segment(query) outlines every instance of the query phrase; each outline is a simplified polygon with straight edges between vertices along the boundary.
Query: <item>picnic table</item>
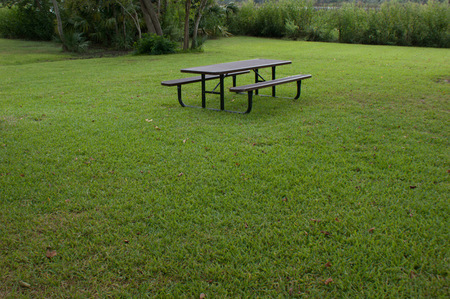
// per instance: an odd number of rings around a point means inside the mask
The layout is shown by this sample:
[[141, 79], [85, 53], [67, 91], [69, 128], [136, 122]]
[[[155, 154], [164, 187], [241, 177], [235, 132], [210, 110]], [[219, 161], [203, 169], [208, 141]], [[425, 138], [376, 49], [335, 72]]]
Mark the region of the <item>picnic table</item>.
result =
[[[272, 97], [276, 97], [276, 85], [292, 82], [297, 82], [297, 95], [293, 98], [297, 99], [300, 95], [301, 87], [301, 80], [311, 78], [311, 75], [298, 75], [276, 79], [276, 66], [291, 64], [293, 62], [286, 60], [262, 59], [247, 60], [224, 63], [180, 69], [181, 73], [188, 73], [199, 74], [200, 76], [195, 77], [178, 79], [160, 82], [164, 86], [178, 86], [178, 99], [181, 106], [186, 107], [197, 107], [183, 104], [181, 93], [181, 85], [197, 82], [201, 82], [202, 108], [206, 108], [206, 93], [220, 94], [220, 112], [221, 111], [240, 113], [249, 113], [252, 108], [252, 103], [253, 91], [257, 95], [260, 88], [272, 87]], [[236, 92], [248, 92], [248, 106], [246, 112], [233, 111], [225, 110], [225, 96], [224, 79], [229, 76], [233, 76], [233, 86], [229, 91]], [[236, 76], [248, 73], [254, 71], [255, 83], [242, 86], [236, 86]], [[206, 80], [219, 79], [219, 82], [212, 91], [206, 91]], [[266, 80], [260, 75], [259, 70], [264, 68], [271, 68], [271, 80]], [[219, 86], [219, 92], [215, 91]]]

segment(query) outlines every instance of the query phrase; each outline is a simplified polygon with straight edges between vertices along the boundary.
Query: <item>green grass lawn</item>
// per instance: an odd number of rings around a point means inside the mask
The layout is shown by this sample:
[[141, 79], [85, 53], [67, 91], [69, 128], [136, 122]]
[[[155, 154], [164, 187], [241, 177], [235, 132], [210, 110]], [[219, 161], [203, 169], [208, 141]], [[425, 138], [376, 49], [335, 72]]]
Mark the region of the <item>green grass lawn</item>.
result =
[[[95, 59], [72, 59], [51, 44], [0, 40], [0, 297], [130, 297], [199, 298], [202, 293], [208, 298], [265, 297], [389, 297], [449, 297], [449, 171], [450, 50], [443, 49], [334, 44], [236, 37], [206, 42], [203, 53], [156, 56], [129, 56]], [[293, 64], [276, 68], [278, 77], [309, 72], [314, 78], [304, 81], [300, 100], [256, 96], [251, 114], [243, 115], [180, 107], [175, 88], [160, 86], [161, 81], [190, 75], [178, 72], [181, 68], [256, 58], [287, 59]], [[183, 86], [183, 98], [187, 104], [200, 105], [200, 84]], [[226, 108], [245, 110], [247, 95], [226, 94]], [[279, 96], [294, 96], [296, 84], [286, 84], [276, 89]], [[208, 107], [219, 107], [218, 96], [208, 95]], [[252, 83], [252, 75], [238, 76], [238, 84]]]

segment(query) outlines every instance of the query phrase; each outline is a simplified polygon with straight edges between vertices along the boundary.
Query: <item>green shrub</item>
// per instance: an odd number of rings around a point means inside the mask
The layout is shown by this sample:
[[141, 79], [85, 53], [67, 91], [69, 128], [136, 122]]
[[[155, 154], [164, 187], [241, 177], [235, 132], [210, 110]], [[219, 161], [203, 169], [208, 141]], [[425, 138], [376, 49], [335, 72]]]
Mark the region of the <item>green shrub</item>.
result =
[[144, 54], [155, 55], [168, 54], [175, 53], [178, 45], [174, 42], [162, 36], [159, 36], [155, 34], [144, 34], [141, 39], [135, 42], [134, 46], [135, 50], [135, 54]]
[[333, 21], [334, 25], [338, 32], [338, 41], [344, 43], [360, 43], [362, 39], [363, 33], [367, 25], [368, 14], [364, 7], [357, 5], [353, 3], [346, 3], [340, 8], [334, 11]]
[[376, 8], [365, 6], [360, 3], [345, 3], [339, 8], [328, 10], [315, 9], [312, 0], [282, 0], [266, 2], [260, 5], [250, 1], [244, 3], [238, 13], [231, 18], [227, 24], [233, 34], [273, 37], [282, 37], [318, 41], [337, 41], [345, 43], [355, 43], [389, 45], [413, 46], [450, 47], [450, 7], [448, 2], [442, 2], [430, 1], [426, 4], [390, 1], [384, 2]]
[[285, 28], [285, 37], [287, 37], [291, 39], [295, 39], [299, 37], [299, 26], [293, 20], [289, 19], [286, 21]]
[[184, 18], [184, 9], [177, 9], [177, 6], [173, 5], [161, 18], [161, 24], [164, 36], [169, 39], [173, 41], [182, 42], [184, 37], [183, 27], [179, 25], [179, 20]]
[[228, 21], [227, 26], [229, 28], [230, 32], [236, 35], [250, 35], [254, 36], [258, 35], [258, 30], [256, 27], [256, 22], [255, 22], [257, 15], [257, 10], [256, 5], [251, 1], [243, 3], [241, 7], [238, 12], [230, 17]]
[[290, 32], [291, 36], [294, 33], [294, 38], [303, 38], [307, 30], [312, 24], [313, 18], [316, 12], [313, 7], [313, 2], [309, 0], [302, 0], [298, 1], [292, 0], [285, 0], [280, 3], [280, 8], [282, 11], [283, 17], [285, 21], [285, 31], [288, 35], [289, 30], [296, 27], [297, 31], [295, 32]]
[[90, 42], [85, 39], [82, 33], [74, 32], [72, 33], [68, 33], [64, 34], [65, 41], [64, 42], [65, 47], [66, 46], [67, 50], [71, 52], [82, 53], [87, 51], [90, 44]]
[[283, 0], [281, 1], [273, 1], [267, 2], [261, 5], [256, 5], [251, 1], [244, 3], [238, 13], [229, 21], [228, 26], [233, 34], [239, 34], [270, 37], [286, 37], [294, 39], [301, 39], [327, 41], [332, 39], [330, 32], [334, 29], [323, 22], [322, 14], [314, 9], [312, 0]]
[[314, 8], [312, 1], [297, 1], [287, 0], [282, 2], [283, 15], [285, 16], [285, 32], [284, 36], [293, 39], [301, 39], [313, 41], [334, 41], [336, 40], [333, 35], [334, 28], [331, 24], [330, 19], [331, 14], [324, 10], [318, 10]]
[[47, 5], [45, 5], [38, 9], [32, 6], [15, 6], [11, 8], [3, 8], [2, 11], [0, 21], [0, 36], [8, 38], [17, 38], [31, 40], [51, 40], [54, 33], [53, 20], [53, 15]]
[[450, 47], [450, 7], [448, 3], [439, 3], [434, 1], [430, 1], [424, 10], [423, 15], [424, 26], [427, 33], [423, 40], [424, 45], [428, 46], [441, 47]]
[[379, 9], [372, 9], [367, 12], [366, 26], [358, 28], [360, 38], [359, 43], [410, 46], [450, 47], [450, 34], [449, 30], [450, 10], [448, 4], [441, 4], [434, 2], [430, 2], [426, 5], [422, 5], [415, 3], [397, 3], [386, 2], [381, 5]]
[[258, 28], [258, 35], [265, 37], [282, 37], [284, 32], [285, 26], [285, 21], [283, 15], [282, 8], [279, 2], [271, 1], [267, 2], [258, 9], [255, 21], [255, 27]]

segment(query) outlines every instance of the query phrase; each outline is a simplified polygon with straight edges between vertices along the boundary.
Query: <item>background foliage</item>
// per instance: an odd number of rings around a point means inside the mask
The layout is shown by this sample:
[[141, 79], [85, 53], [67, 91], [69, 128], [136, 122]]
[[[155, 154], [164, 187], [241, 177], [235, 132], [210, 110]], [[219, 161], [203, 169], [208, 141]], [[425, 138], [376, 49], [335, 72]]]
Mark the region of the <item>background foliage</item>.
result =
[[[219, 36], [244, 35], [336, 42], [411, 46], [450, 47], [450, 9], [448, 1], [380, 1], [367, 1], [357, 2], [299, 0], [243, 1], [235, 2], [209, 0], [199, 26], [200, 44], [202, 40]], [[78, 36], [81, 46], [70, 46], [74, 49], [84, 49], [87, 43], [117, 49], [131, 49], [134, 43], [139, 39], [140, 31], [146, 32], [139, 1], [135, 0], [105, 1], [67, 0], [59, 3], [67, 40], [76, 41]], [[3, 0], [4, 8], [0, 8], [0, 35], [4, 37], [40, 40], [49, 40], [56, 34], [52, 4], [47, 0]], [[173, 41], [179, 42], [183, 41], [184, 1], [161, 0], [154, 3], [157, 8], [164, 35]], [[191, 35], [200, 0], [193, 0], [190, 15], [190, 23]]]
[[338, 7], [318, 7], [313, 1], [303, 0], [297, 1], [287, 0], [272, 1], [259, 5], [252, 2], [245, 2], [239, 11], [228, 23], [232, 33], [268, 37], [284, 37], [307, 40], [352, 43], [416, 46], [450, 47], [450, 8], [448, 4], [431, 1], [427, 4], [391, 2], [385, 2], [378, 6], [372, 7], [362, 4], [346, 3]]
[[168, 39], [163, 37], [164, 36], [159, 36], [155, 34], [144, 34], [141, 39], [136, 42], [134, 46], [136, 54], [148, 54], [153, 55], [170, 54], [176, 52], [176, 44]]
[[50, 2], [46, 1], [42, 1], [42, 3], [37, 2], [20, 2], [10, 8], [2, 8], [0, 3], [0, 36], [8, 38], [17, 38], [31, 40], [50, 40], [54, 34], [54, 28], [53, 23], [54, 17], [50, 9]]

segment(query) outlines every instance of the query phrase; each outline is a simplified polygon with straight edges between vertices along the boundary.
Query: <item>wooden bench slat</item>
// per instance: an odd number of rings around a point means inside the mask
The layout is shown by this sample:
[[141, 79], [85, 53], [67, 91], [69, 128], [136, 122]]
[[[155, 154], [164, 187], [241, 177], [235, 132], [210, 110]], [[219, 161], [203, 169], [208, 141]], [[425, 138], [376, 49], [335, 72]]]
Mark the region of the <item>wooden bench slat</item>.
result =
[[[192, 77], [177, 79], [170, 80], [161, 82], [161, 85], [168, 86], [174, 86], [192, 83], [199, 82], [202, 80], [201, 76], [194, 76], [196, 77]], [[239, 71], [241, 72], [237, 72], [225, 74], [225, 77], [234, 76], [248, 73], [251, 71]], [[221, 77], [218, 75], [206, 75], [204, 80], [208, 80], [217, 79]]]
[[230, 91], [235, 92], [242, 92], [251, 91], [263, 88], [270, 87], [286, 83], [298, 81], [305, 79], [307, 79], [313, 77], [309, 74], [306, 74], [302, 75], [298, 75], [281, 78], [272, 80], [264, 81], [252, 84], [234, 87], [230, 88]]

